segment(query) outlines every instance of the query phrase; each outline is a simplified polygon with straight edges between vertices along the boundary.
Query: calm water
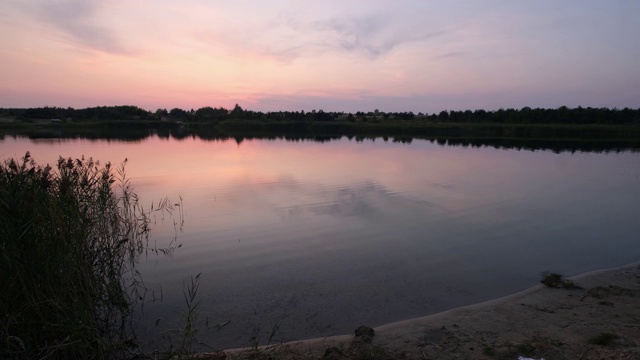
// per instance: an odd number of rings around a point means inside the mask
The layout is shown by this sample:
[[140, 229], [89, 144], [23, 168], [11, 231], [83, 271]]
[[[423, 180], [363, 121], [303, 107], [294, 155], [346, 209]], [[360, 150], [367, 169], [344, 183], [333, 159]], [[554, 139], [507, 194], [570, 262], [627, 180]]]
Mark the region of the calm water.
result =
[[[246, 346], [256, 328], [266, 333], [277, 323], [285, 340], [349, 333], [361, 324], [373, 326], [423, 315], [512, 293], [536, 284], [542, 271], [556, 271], [567, 275], [640, 261], [640, 153], [631, 152], [603, 153], [562, 153], [448, 146], [419, 140], [410, 144], [376, 141], [287, 142], [283, 140], [211, 141], [189, 138], [180, 140], [151, 137], [138, 142], [71, 140], [33, 140], [7, 137], [0, 141], [1, 158], [23, 155], [28, 149], [37, 161], [54, 163], [58, 156], [77, 157], [83, 155], [116, 163], [128, 157], [127, 172], [144, 204], [164, 198], [183, 199], [184, 227], [178, 238], [182, 245], [172, 257], [148, 257], [141, 265], [152, 301], [145, 306], [141, 333], [147, 339], [161, 339], [167, 329], [175, 328], [183, 302], [182, 283], [201, 272], [200, 319], [208, 318], [210, 324], [231, 321], [220, 330], [203, 332], [202, 340], [213, 347]], [[159, 219], [153, 233], [159, 245], [166, 244], [174, 236], [172, 219]]]

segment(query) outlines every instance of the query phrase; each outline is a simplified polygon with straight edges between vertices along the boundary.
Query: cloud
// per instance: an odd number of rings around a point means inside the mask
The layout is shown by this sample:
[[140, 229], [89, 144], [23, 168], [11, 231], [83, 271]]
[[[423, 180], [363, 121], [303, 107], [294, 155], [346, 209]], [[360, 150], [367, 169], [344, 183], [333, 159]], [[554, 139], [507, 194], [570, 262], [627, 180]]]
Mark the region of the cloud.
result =
[[373, 58], [381, 56], [388, 53], [399, 46], [411, 43], [421, 42], [434, 37], [444, 35], [443, 31], [424, 33], [404, 28], [401, 24], [394, 22], [392, 17], [386, 14], [372, 14], [367, 16], [346, 18], [334, 18], [327, 20], [317, 21], [312, 24], [312, 28], [316, 30], [327, 46], [336, 50], [355, 53], [360, 53]]
[[387, 19], [382, 16], [376, 15], [370, 15], [366, 16], [345, 18], [333, 18], [326, 20], [318, 20], [298, 29], [299, 32], [317, 39], [327, 48], [340, 51], [349, 52], [360, 52], [369, 56], [378, 56], [390, 50], [393, 46], [389, 43], [378, 38], [388, 25]]
[[437, 55], [432, 57], [432, 59], [437, 60], [445, 59], [462, 58], [467, 55], [467, 53], [462, 51], [451, 51], [453, 52], [448, 52], [443, 54]]
[[25, 12], [41, 21], [54, 27], [72, 39], [72, 41], [86, 47], [96, 50], [113, 53], [120, 53], [127, 52], [125, 47], [115, 34], [113, 30], [99, 24], [96, 18], [102, 6], [101, 1], [95, 0], [64, 0], [62, 1], [40, 1], [31, 3], [27, 3], [22, 6]]
[[446, 31], [433, 31], [427, 28], [416, 29], [412, 24], [405, 23], [399, 14], [379, 13], [331, 16], [322, 18], [294, 13], [280, 13], [270, 20], [248, 26], [244, 23], [224, 23], [223, 27], [201, 31], [198, 38], [212, 47], [225, 50], [235, 55], [251, 54], [287, 63], [299, 58], [317, 57], [329, 54], [351, 54], [374, 60], [390, 53], [401, 46], [420, 43], [445, 35]]

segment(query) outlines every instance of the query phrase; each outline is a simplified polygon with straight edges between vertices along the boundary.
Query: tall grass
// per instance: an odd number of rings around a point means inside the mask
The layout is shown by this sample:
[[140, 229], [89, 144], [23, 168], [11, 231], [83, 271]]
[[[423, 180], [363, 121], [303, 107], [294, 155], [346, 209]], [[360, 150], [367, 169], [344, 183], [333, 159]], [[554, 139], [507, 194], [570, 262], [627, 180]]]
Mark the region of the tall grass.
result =
[[10, 159], [0, 165], [0, 319], [0, 358], [26, 359], [35, 358], [113, 358], [122, 356], [133, 339], [133, 332], [128, 326], [132, 304], [138, 299], [137, 288], [125, 279], [135, 279], [134, 265], [138, 256], [148, 245], [150, 215], [143, 210], [124, 175], [124, 165], [114, 171], [109, 163], [102, 166], [91, 159], [59, 159], [55, 167], [37, 165], [28, 152], [21, 160]]

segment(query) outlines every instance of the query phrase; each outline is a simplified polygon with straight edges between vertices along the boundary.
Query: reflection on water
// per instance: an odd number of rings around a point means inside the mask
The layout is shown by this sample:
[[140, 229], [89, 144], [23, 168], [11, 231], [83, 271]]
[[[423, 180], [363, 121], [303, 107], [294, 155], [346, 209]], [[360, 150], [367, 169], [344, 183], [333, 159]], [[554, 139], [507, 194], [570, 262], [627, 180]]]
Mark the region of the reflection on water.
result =
[[[298, 142], [303, 141], [325, 142], [338, 141], [344, 137], [359, 142], [380, 139], [393, 142], [409, 144], [414, 140], [425, 140], [442, 145], [502, 148], [520, 150], [549, 150], [555, 152], [604, 152], [637, 151], [640, 147], [640, 134], [637, 127], [622, 128], [610, 127], [594, 129], [578, 127], [541, 128], [531, 127], [513, 128], [509, 126], [480, 127], [468, 133], [460, 133], [461, 129], [433, 128], [426, 128], [420, 131], [405, 129], [400, 131], [401, 135], [384, 135], [384, 128], [376, 130], [383, 133], [368, 133], [365, 128], [363, 133], [359, 133], [355, 130], [342, 129], [339, 133], [348, 135], [335, 135], [335, 131], [324, 134], [312, 131], [286, 132], [275, 129], [247, 133], [247, 129], [222, 131], [206, 127], [192, 129], [185, 127], [170, 127], [154, 129], [144, 127], [123, 129], [121, 125], [104, 123], [102, 127], [76, 128], [60, 128], [56, 127], [28, 128], [16, 133], [20, 136], [27, 137], [35, 141], [56, 142], [83, 140], [98, 141], [141, 142], [150, 137], [171, 140], [235, 141], [239, 146], [243, 141], [260, 140], [281, 140]], [[16, 131], [2, 130], [0, 134], [0, 139], [15, 137]]]
[[[145, 306], [147, 337], [154, 337], [175, 326], [182, 303], [182, 282], [201, 272], [201, 309], [212, 323], [231, 321], [222, 330], [210, 332], [202, 340], [214, 347], [246, 346], [255, 328], [269, 329], [278, 323], [286, 340], [346, 333], [363, 324], [372, 326], [431, 313], [512, 293], [537, 283], [540, 272], [548, 270], [570, 275], [585, 271], [637, 261], [640, 255], [640, 225], [636, 220], [640, 209], [640, 154], [624, 151], [617, 153], [563, 153], [449, 146], [419, 139], [411, 142], [335, 140], [328, 142], [288, 142], [283, 140], [205, 141], [199, 138], [176, 139], [151, 137], [138, 142], [118, 142], [77, 140], [36, 142], [23, 138], [5, 138], [0, 144], [2, 157], [19, 156], [29, 149], [38, 162], [54, 162], [58, 155], [78, 157], [82, 154], [116, 162], [129, 158], [128, 173], [144, 203], [166, 196], [183, 199], [185, 225], [179, 240], [184, 244], [171, 258], [148, 258], [141, 266], [150, 289], [163, 300]], [[173, 226], [157, 221], [154, 239], [160, 243], [173, 238]]]

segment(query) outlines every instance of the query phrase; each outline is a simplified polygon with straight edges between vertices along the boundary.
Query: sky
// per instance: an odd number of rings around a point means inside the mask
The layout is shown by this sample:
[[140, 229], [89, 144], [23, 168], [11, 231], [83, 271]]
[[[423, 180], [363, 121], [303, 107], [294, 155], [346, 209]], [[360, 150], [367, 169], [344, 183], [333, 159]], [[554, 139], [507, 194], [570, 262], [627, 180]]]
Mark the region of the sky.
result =
[[265, 111], [322, 109], [326, 111], [407, 111], [430, 113], [451, 110], [539, 107], [640, 107], [640, 1], [634, 0], [511, 0], [271, 0], [265, 1], [233, 0], [0, 0], [0, 108], [54, 106], [79, 108], [108, 105], [135, 105], [153, 111], [159, 108], [197, 109], [206, 106], [232, 108], [237, 103], [245, 109]]

